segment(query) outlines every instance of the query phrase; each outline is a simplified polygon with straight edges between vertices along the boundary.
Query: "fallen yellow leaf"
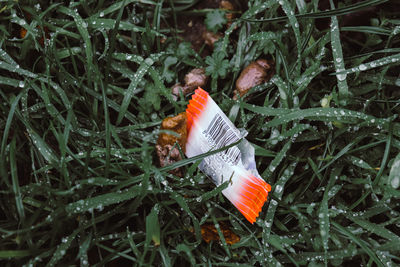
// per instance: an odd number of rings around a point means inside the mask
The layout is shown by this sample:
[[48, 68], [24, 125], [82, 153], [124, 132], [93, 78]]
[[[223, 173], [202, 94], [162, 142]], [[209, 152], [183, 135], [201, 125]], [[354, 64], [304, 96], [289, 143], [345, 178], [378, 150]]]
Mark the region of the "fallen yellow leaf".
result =
[[[216, 228], [214, 224], [204, 224], [202, 225], [201, 226], [201, 233], [203, 240], [207, 242], [208, 243], [212, 241], [219, 241], [220, 239], [218, 234], [218, 230]], [[230, 230], [228, 226], [224, 224], [220, 223], [220, 228], [223, 235], [227, 244], [232, 245], [240, 241], [240, 237]]]

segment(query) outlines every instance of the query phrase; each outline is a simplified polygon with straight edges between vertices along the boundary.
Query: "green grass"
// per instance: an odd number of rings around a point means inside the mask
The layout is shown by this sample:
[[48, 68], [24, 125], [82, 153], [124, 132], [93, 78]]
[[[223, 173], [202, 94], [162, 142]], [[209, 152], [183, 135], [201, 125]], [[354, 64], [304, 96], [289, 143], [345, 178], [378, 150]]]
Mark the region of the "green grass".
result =
[[[186, 264], [204, 266], [231, 266], [239, 263], [244, 266], [338, 266], [346, 265], [391, 266], [400, 265], [400, 92], [400, 17], [396, 1], [375, 0], [330, 2], [320, 1], [326, 8], [318, 10], [318, 1], [233, 1], [239, 9], [236, 19], [229, 28], [220, 25], [225, 20], [211, 8], [199, 10], [194, 0], [142, 1], [86, 1], [48, 4], [44, 1], [6, 1], [0, 1], [0, 235], [0, 262], [2, 266], [64, 266], [68, 265], [97, 266], [112, 264], [179, 266]], [[225, 185], [215, 188], [211, 180], [196, 169], [199, 161], [210, 153], [159, 168], [154, 147], [162, 119], [186, 110], [187, 99], [173, 100], [169, 88], [196, 66], [207, 68], [212, 77], [206, 89], [238, 128], [246, 128], [249, 133], [246, 138], [255, 146], [257, 167], [265, 180], [274, 188], [256, 223], [252, 225], [220, 194]], [[179, 24], [187, 15], [204, 20], [225, 34], [208, 58], [181, 40]], [[232, 100], [236, 80], [244, 66], [259, 58], [274, 59], [276, 75], [269, 82], [256, 86], [242, 100]], [[239, 243], [228, 245], [219, 229], [220, 242], [205, 243], [201, 237], [201, 225], [205, 223], [226, 224], [242, 239]], [[183, 167], [185, 175], [182, 179], [168, 172], [175, 167]], [[26, 38], [20, 38], [21, 26], [27, 30]]]

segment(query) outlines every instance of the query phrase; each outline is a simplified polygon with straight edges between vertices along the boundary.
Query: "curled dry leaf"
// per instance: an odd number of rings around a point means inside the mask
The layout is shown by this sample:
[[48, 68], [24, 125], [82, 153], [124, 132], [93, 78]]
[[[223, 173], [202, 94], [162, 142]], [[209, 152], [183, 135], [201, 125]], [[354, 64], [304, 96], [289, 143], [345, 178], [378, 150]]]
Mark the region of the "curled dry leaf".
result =
[[26, 36], [27, 32], [27, 30], [25, 28], [21, 27], [20, 30], [20, 38], [22, 39]]
[[236, 82], [236, 89], [234, 92], [234, 99], [236, 99], [236, 95], [237, 93], [241, 96], [245, 95], [249, 90], [253, 87], [269, 80], [273, 76], [274, 72], [273, 67], [274, 63], [272, 61], [268, 61], [264, 59], [258, 59], [258, 60], [250, 63], [241, 73], [239, 77]]
[[[178, 161], [182, 159], [178, 148], [174, 146], [177, 141], [184, 153], [187, 137], [187, 121], [186, 114], [187, 113], [183, 112], [173, 117], [165, 118], [162, 122], [161, 126], [161, 130], [168, 130], [176, 132], [179, 136], [179, 137], [166, 133], [160, 133], [159, 137], [157, 141], [156, 150], [159, 161], [161, 167], [171, 164]], [[170, 172], [178, 176], [182, 176], [182, 171], [178, 168]]]
[[[50, 38], [49, 29], [45, 26], [43, 27], [43, 31], [41, 27], [42, 26], [37, 26], [36, 29], [41, 32], [45, 32], [44, 33], [39, 40], [39, 42], [43, 48], [45, 40], [48, 41]], [[27, 29], [26, 29], [22, 27], [20, 29], [20, 36], [18, 36], [22, 39], [25, 38], [25, 37], [27, 33]], [[24, 12], [24, 15], [27, 21], [30, 23], [32, 16], [30, 13]]]
[[185, 95], [184, 91], [184, 87], [179, 83], [177, 83], [171, 87], [171, 92], [174, 100], [176, 101], [179, 97], [180, 93], [182, 92], [183, 95]]
[[207, 84], [208, 76], [206, 76], [205, 71], [203, 68], [195, 68], [185, 75], [184, 82], [185, 80], [185, 85], [183, 86], [179, 83], [175, 84], [171, 89], [175, 100], [179, 97], [181, 91], [184, 96], [192, 92], [197, 88], [199, 87], [203, 87]]
[[214, 43], [224, 36], [220, 33], [215, 33], [205, 30], [202, 35], [202, 36], [204, 40], [206, 45], [211, 46], [209, 47], [214, 48]]
[[[214, 224], [204, 224], [202, 225], [201, 226], [201, 233], [203, 240], [207, 242], [208, 243], [212, 241], [219, 241], [220, 239], [218, 234], [218, 230], [216, 228]], [[240, 241], [240, 237], [237, 235], [232, 231], [230, 229], [227, 225], [220, 223], [220, 229], [224, 237], [227, 244], [232, 245]]]
[[185, 86], [195, 89], [198, 87], [204, 87], [207, 82], [208, 77], [207, 77], [205, 73], [205, 69], [201, 68], [196, 68], [187, 73], [184, 79], [185, 81]]
[[164, 133], [160, 134], [158, 139], [157, 144], [163, 146], [170, 145], [174, 145], [177, 141], [183, 150], [184, 150], [186, 142], [187, 136], [187, 130], [186, 125], [187, 123], [186, 114], [187, 113], [183, 112], [173, 117], [171, 117], [165, 118], [162, 122], [161, 126], [161, 130], [168, 130], [173, 131], [179, 134], [180, 136], [181, 137], [177, 137], [170, 134]]

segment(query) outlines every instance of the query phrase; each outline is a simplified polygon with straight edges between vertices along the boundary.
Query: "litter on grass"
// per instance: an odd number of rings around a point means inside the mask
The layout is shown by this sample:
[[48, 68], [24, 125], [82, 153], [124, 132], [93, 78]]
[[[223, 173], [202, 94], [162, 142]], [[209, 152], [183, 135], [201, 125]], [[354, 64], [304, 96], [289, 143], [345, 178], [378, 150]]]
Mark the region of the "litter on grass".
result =
[[188, 158], [192, 157], [231, 145], [239, 141], [240, 143], [221, 152], [209, 156], [203, 159], [199, 166], [200, 170], [210, 177], [217, 186], [229, 181], [229, 185], [222, 192], [230, 201], [245, 217], [250, 223], [254, 223], [267, 199], [268, 194], [271, 190], [271, 186], [264, 181], [259, 174], [256, 168], [254, 153], [254, 149], [244, 137], [247, 135], [247, 131], [239, 131], [227, 117], [209, 95], [207, 92], [200, 88], [198, 88], [190, 101], [186, 110], [188, 135], [186, 144], [185, 153]]

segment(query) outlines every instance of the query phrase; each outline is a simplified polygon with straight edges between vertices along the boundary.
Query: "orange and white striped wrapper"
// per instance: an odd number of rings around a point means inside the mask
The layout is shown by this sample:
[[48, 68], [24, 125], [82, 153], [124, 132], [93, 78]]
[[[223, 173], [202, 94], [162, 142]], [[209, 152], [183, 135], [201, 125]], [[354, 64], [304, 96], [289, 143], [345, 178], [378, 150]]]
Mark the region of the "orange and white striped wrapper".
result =
[[210, 177], [217, 186], [229, 180], [229, 186], [222, 191], [223, 195], [228, 198], [233, 205], [241, 212], [250, 223], [254, 223], [267, 199], [268, 194], [271, 190], [271, 186], [262, 179], [255, 168], [254, 152], [254, 148], [244, 139], [244, 135], [238, 130], [212, 99], [207, 92], [200, 88], [198, 88], [190, 101], [186, 110], [188, 135], [186, 146], [186, 156], [190, 158], [198, 155], [228, 146], [242, 139], [239, 144], [221, 152], [205, 157], [199, 165], [200, 170]]

